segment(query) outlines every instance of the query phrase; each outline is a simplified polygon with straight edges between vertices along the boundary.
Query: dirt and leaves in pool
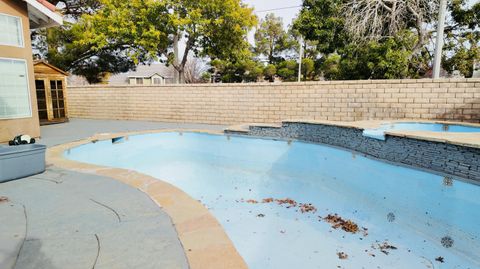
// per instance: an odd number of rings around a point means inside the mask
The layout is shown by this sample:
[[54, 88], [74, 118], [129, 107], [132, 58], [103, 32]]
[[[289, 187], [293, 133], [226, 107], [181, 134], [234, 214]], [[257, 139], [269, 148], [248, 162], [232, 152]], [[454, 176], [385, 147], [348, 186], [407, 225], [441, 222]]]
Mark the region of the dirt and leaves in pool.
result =
[[[296, 212], [303, 214], [314, 214], [317, 212], [317, 208], [311, 203], [300, 203], [290, 198], [277, 199], [270, 197], [269, 198], [265, 198], [260, 201], [252, 199], [242, 199], [236, 201], [238, 202], [252, 204], [268, 204], [273, 203], [288, 209], [295, 209]], [[353, 234], [362, 233], [363, 237], [368, 237], [368, 228], [360, 226], [352, 220], [343, 218], [337, 214], [329, 214], [326, 216], [318, 216], [319, 221], [324, 221], [329, 224], [335, 230], [339, 229], [345, 232]], [[387, 255], [393, 250], [398, 249], [386, 241], [382, 242], [377, 242], [372, 245], [372, 250], [377, 250]], [[343, 252], [338, 252], [337, 255], [339, 259], [347, 259], [348, 255]], [[376, 257], [376, 255], [366, 250], [371, 257]], [[266, 216], [260, 213], [256, 216], [262, 218]], [[282, 229], [281, 233], [286, 233]]]

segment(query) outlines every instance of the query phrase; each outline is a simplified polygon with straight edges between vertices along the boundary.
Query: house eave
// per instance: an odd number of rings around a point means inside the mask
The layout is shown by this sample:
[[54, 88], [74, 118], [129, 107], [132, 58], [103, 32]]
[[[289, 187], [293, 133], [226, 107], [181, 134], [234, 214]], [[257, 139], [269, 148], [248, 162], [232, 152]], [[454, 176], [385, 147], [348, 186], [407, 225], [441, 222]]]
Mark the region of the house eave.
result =
[[51, 10], [48, 7], [36, 0], [24, 0], [28, 5], [28, 14], [30, 21], [30, 28], [33, 29], [43, 28], [50, 27], [59, 26], [63, 24], [63, 20], [62, 15]]

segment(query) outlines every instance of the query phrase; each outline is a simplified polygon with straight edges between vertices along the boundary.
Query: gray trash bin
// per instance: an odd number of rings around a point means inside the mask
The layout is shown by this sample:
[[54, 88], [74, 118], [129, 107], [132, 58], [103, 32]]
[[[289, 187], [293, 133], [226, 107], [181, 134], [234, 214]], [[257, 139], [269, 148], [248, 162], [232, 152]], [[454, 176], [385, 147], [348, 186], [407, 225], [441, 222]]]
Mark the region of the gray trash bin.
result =
[[41, 173], [45, 171], [45, 157], [46, 145], [30, 144], [28, 145], [24, 145], [4, 147], [0, 147], [0, 182], [4, 182], [29, 176]]

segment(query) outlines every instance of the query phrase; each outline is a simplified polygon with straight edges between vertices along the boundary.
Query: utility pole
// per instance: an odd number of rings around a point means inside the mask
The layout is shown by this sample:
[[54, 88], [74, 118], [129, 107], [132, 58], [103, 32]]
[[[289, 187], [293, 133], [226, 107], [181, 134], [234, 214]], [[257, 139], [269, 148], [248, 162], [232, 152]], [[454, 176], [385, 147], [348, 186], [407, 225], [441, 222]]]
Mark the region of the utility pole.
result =
[[[174, 57], [174, 66], [178, 66], [178, 61], [179, 55], [178, 57], [179, 50], [178, 45], [179, 39], [179, 35], [180, 34], [176, 33], [173, 38]], [[180, 82], [180, 76], [178, 71], [174, 68], [174, 82], [175, 84], [179, 84]]]
[[441, 60], [444, 40], [444, 31], [446, 12], [447, 0], [440, 0], [439, 13], [438, 18], [437, 35], [436, 42], [434, 59], [433, 72], [433, 78], [436, 79], [440, 77], [441, 64]]
[[298, 82], [301, 82], [302, 68], [302, 60], [304, 51], [303, 50], [303, 38], [301, 35], [299, 41], [300, 46], [299, 57], [298, 61], [299, 65], [298, 72]]

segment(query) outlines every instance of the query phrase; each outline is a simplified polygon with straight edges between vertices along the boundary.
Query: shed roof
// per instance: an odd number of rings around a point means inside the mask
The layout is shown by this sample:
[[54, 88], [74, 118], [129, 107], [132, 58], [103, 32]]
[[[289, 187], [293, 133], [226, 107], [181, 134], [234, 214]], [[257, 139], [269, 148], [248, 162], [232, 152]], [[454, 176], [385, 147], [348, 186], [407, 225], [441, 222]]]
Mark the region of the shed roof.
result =
[[[38, 61], [34, 61], [34, 70], [36, 66], [43, 65], [49, 68], [54, 71], [63, 75], [67, 76], [70, 75], [66, 72], [57, 67], [50, 64], [43, 60], [36, 60]], [[35, 71], [36, 74], [38, 69], [36, 70]]]

